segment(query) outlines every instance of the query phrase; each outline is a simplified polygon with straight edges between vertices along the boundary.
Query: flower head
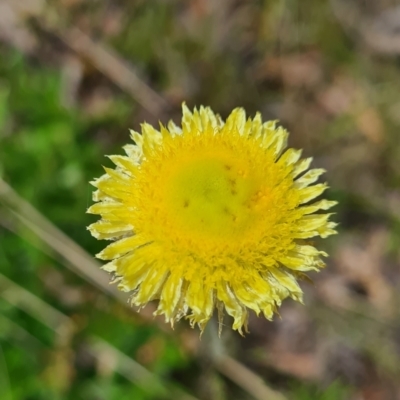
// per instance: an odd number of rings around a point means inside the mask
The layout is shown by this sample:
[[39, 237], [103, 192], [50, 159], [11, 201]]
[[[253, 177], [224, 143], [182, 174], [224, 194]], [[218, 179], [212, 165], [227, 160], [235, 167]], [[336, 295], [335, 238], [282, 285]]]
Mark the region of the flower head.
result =
[[140, 307], [155, 299], [159, 300], [157, 314], [162, 314], [172, 324], [184, 316], [203, 330], [217, 307], [220, 323], [224, 309], [233, 319], [233, 330], [246, 330], [249, 309], [270, 319], [286, 296], [302, 302], [302, 291], [295, 278], [301, 277], [304, 271], [317, 270], [325, 266], [321, 258], [327, 254], [316, 249], [308, 239], [317, 236], [326, 237], [335, 233], [335, 223], [329, 221], [330, 214], [315, 212], [330, 209], [336, 202], [326, 200], [310, 201], [324, 192], [327, 187], [325, 183], [314, 184], [324, 169], [309, 169], [312, 158], [300, 159], [302, 151], [289, 148], [285, 151], [288, 133], [273, 121], [263, 123], [260, 114], [246, 120], [244, 109], [234, 109], [225, 122], [209, 108], [201, 107], [193, 113], [183, 104], [182, 127], [171, 122], [157, 130], [148, 124], [142, 124], [142, 134], [131, 132], [134, 143], [124, 147], [127, 156], [109, 156], [116, 169], [105, 168], [106, 173], [92, 184], [98, 189], [94, 194], [95, 203], [87, 212], [100, 215], [103, 219], [89, 226], [92, 236], [114, 241], [96, 256], [110, 262], [102, 268], [114, 274], [121, 290], [132, 293], [131, 302]]

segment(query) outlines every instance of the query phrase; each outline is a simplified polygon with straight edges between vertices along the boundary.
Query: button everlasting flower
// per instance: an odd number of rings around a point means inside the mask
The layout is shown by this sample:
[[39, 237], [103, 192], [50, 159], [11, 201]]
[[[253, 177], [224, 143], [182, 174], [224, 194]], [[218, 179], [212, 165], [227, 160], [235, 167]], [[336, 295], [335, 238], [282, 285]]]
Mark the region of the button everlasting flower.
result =
[[98, 189], [94, 194], [95, 203], [87, 212], [100, 215], [103, 219], [89, 226], [92, 236], [114, 241], [96, 256], [111, 261], [102, 268], [113, 274], [121, 290], [132, 293], [131, 304], [142, 306], [155, 299], [159, 300], [156, 314], [164, 314], [167, 322], [173, 323], [184, 316], [203, 330], [217, 307], [221, 327], [224, 311], [233, 318], [233, 330], [247, 330], [248, 309], [271, 319], [285, 297], [302, 302], [302, 291], [296, 279], [304, 276], [303, 272], [324, 267], [321, 257], [328, 254], [316, 249], [308, 239], [317, 236], [324, 238], [335, 233], [335, 223], [328, 221], [331, 214], [316, 212], [331, 208], [336, 202], [327, 200], [311, 201], [327, 189], [326, 183], [314, 184], [324, 169], [309, 169], [312, 158], [300, 159], [301, 151], [289, 148], [285, 151], [288, 133], [273, 121], [263, 123], [260, 114], [246, 120], [244, 109], [235, 109], [225, 122], [209, 108], [201, 107], [193, 113], [183, 104], [182, 128], [171, 122], [157, 130], [148, 124], [142, 124], [142, 134], [131, 131], [134, 143], [124, 147], [127, 156], [114, 155], [109, 157], [115, 165], [115, 169], [104, 168], [107, 173], [92, 183]]

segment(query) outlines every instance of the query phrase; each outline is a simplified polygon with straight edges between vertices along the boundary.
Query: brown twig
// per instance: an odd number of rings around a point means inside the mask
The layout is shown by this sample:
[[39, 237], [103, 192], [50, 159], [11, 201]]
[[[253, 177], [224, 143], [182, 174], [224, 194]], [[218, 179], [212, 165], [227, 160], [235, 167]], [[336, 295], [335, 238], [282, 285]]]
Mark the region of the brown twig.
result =
[[121, 59], [112, 49], [108, 48], [103, 44], [94, 42], [92, 39], [77, 28], [72, 28], [64, 31], [53, 29], [53, 33], [55, 33], [73, 50], [81, 56], [88, 60], [101, 72], [105, 75], [123, 90], [132, 96], [140, 104], [151, 113], [158, 118], [163, 114], [168, 107], [167, 101], [142, 81], [125, 60]]
[[286, 400], [287, 398], [281, 393], [268, 387], [265, 383], [264, 380], [244, 365], [228, 355], [223, 355], [214, 359], [214, 365], [217, 370], [235, 383], [258, 400]]

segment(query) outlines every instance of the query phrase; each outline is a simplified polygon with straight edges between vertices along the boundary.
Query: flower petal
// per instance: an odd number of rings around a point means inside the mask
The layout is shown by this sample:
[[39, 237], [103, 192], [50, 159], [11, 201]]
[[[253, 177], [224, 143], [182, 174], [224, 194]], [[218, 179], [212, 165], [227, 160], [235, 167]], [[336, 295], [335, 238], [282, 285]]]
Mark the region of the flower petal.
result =
[[318, 180], [319, 176], [326, 172], [326, 170], [324, 169], [311, 169], [295, 181], [295, 185], [299, 188], [303, 188], [308, 186]]
[[98, 258], [104, 260], [111, 260], [115, 258], [118, 258], [134, 250], [140, 246], [147, 244], [144, 238], [139, 235], [135, 235], [133, 236], [121, 239], [109, 245], [99, 253], [95, 256]]
[[159, 297], [163, 286], [169, 274], [168, 269], [157, 264], [151, 267], [141, 283], [140, 288], [136, 294], [132, 298], [132, 303], [139, 306]]
[[176, 307], [179, 301], [182, 294], [181, 290], [183, 283], [183, 278], [177, 274], [173, 275], [170, 275], [163, 287], [158, 308], [154, 315], [164, 314], [167, 322], [173, 323], [172, 317], [173, 317]]
[[187, 291], [186, 302], [188, 306], [192, 312], [189, 317], [192, 327], [197, 323], [200, 326], [201, 330], [211, 317], [213, 312], [214, 306], [214, 290], [204, 282], [199, 279], [194, 278], [190, 283]]
[[223, 303], [226, 311], [228, 315], [232, 316], [234, 320], [233, 325], [233, 330], [238, 330], [240, 334], [243, 334], [242, 329], [243, 325], [247, 331], [247, 322], [248, 314], [245, 307], [238, 301], [231, 289], [226, 281], [221, 281], [217, 283], [217, 299]]

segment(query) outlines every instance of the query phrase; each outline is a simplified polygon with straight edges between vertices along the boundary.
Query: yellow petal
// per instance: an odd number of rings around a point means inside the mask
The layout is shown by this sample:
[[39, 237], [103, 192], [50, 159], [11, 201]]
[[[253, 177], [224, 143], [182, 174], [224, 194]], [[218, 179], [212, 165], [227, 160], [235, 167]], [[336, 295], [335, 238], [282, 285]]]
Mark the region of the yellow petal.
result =
[[104, 249], [96, 255], [97, 258], [105, 260], [109, 260], [120, 257], [125, 254], [134, 250], [140, 246], [147, 244], [143, 237], [139, 235], [135, 235], [130, 237], [119, 240], [111, 244]]
[[183, 278], [176, 274], [169, 276], [163, 287], [158, 308], [155, 315], [164, 314], [167, 322], [169, 322], [173, 316], [177, 305], [179, 301], [182, 294], [181, 290], [183, 282]]
[[246, 121], [246, 116], [245, 111], [241, 108], [235, 108], [231, 113], [227, 119], [225, 125], [227, 130], [231, 130], [236, 129], [239, 133], [241, 135], [243, 134]]
[[182, 135], [182, 129], [176, 125], [173, 121], [169, 121], [167, 125], [168, 130], [173, 136], [178, 135]]
[[159, 297], [160, 293], [165, 282], [169, 274], [168, 268], [163, 268], [158, 265], [150, 268], [147, 274], [141, 283], [140, 288], [137, 293], [132, 299], [132, 303], [139, 306]]
[[327, 225], [329, 217], [333, 214], [328, 213], [326, 214], [319, 214], [309, 215], [303, 216], [299, 222], [299, 227], [303, 231], [317, 231], [322, 227]]
[[128, 145], [123, 146], [123, 148], [128, 157], [136, 164], [140, 164], [141, 159], [143, 155], [142, 149], [139, 146], [131, 144], [126, 144]]
[[302, 150], [298, 150], [291, 148], [286, 150], [279, 160], [278, 163], [288, 165], [288, 166], [297, 163], [301, 156], [302, 152]]
[[318, 180], [319, 176], [326, 172], [326, 170], [324, 169], [312, 169], [307, 172], [302, 176], [298, 179], [295, 182], [296, 187], [301, 188], [307, 187], [308, 186]]
[[93, 236], [98, 239], [110, 239], [117, 238], [125, 234], [132, 232], [132, 225], [126, 222], [116, 222], [100, 221], [90, 225], [88, 228]]
[[134, 177], [138, 170], [138, 164], [131, 158], [126, 156], [114, 155], [107, 156], [113, 163], [131, 176]]
[[233, 330], [238, 330], [241, 335], [243, 333], [242, 329], [244, 326], [246, 331], [246, 324], [248, 315], [246, 310], [244, 306], [240, 304], [232, 291], [226, 281], [218, 282], [216, 290], [217, 290], [217, 299], [223, 303], [226, 311], [228, 315], [232, 316], [234, 320], [233, 325]]
[[214, 290], [210, 286], [206, 285], [204, 281], [194, 278], [190, 283], [187, 292], [186, 300], [188, 307], [193, 311], [189, 317], [192, 327], [196, 322], [201, 328], [211, 317], [213, 312], [214, 304]]
[[263, 126], [262, 121], [261, 115], [258, 111], [252, 121], [252, 136], [257, 139], [262, 136], [268, 135], [269, 129], [268, 127], [267, 129], [265, 123]]
[[312, 157], [304, 159], [303, 159], [295, 163], [293, 171], [293, 177], [296, 177], [308, 169], [309, 169], [311, 163], [313, 159]]
[[319, 201], [307, 206], [302, 206], [300, 209], [304, 215], [309, 214], [311, 214], [319, 210], [327, 210], [339, 203], [336, 201], [331, 201], [324, 199], [323, 199]]
[[130, 134], [131, 138], [135, 143], [138, 148], [142, 149], [143, 143], [143, 138], [141, 134], [133, 130], [130, 130]]
[[92, 214], [107, 214], [112, 213], [116, 211], [120, 208], [121, 208], [121, 204], [120, 202], [112, 201], [104, 201], [92, 205], [92, 206], [88, 208], [87, 213]]
[[270, 285], [267, 281], [263, 279], [259, 276], [253, 276], [251, 280], [242, 282], [236, 282], [232, 283], [232, 289], [235, 295], [240, 302], [250, 309], [252, 309], [258, 315], [262, 311], [270, 307], [275, 301], [273, 292]]
[[[297, 301], [302, 302], [302, 297], [303, 293], [301, 289], [293, 275], [281, 269], [275, 268], [269, 271], [269, 273], [278, 284], [287, 291], [287, 295], [283, 290], [283, 295], [282, 299], [287, 296], [291, 297]], [[279, 290], [279, 285], [274, 287]]]
[[313, 186], [304, 188], [299, 190], [301, 204], [305, 203], [309, 201], [323, 193], [328, 187], [326, 183], [322, 183]]

